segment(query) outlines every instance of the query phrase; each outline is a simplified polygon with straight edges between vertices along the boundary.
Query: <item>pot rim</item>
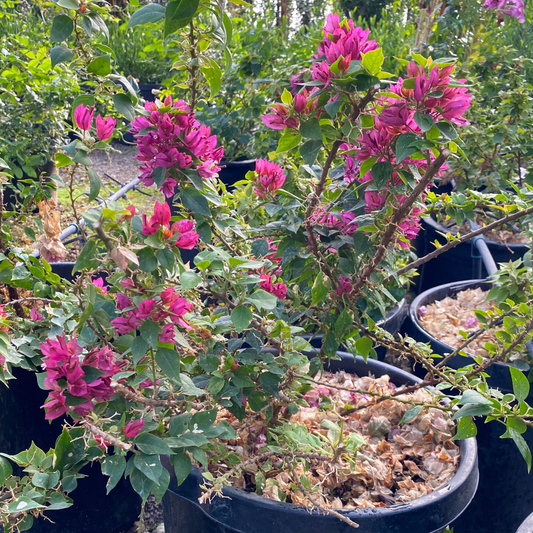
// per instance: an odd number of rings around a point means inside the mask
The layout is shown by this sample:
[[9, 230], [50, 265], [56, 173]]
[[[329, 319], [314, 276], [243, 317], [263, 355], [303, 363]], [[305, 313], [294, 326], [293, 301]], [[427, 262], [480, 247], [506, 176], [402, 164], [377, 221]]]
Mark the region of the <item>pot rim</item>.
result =
[[531, 533], [533, 530], [533, 514], [530, 514], [522, 523], [516, 533]]
[[[427, 224], [435, 230], [444, 233], [450, 233], [455, 236], [457, 235], [457, 231], [451, 230], [439, 223], [431, 216], [422, 216], [421, 218], [423, 222]], [[524, 248], [530, 249], [525, 243], [502, 243], [488, 239], [485, 239], [487, 244], [494, 247], [500, 247], [506, 249], [518, 250]], [[472, 239], [465, 242], [472, 242]]]
[[[435, 504], [437, 500], [445, 499], [458, 490], [465, 484], [467, 484], [471, 475], [476, 476], [475, 482], [476, 490], [479, 480], [479, 474], [477, 470], [477, 443], [475, 437], [464, 440], [457, 441], [460, 451], [460, 464], [454, 476], [446, 483], [431, 493], [411, 501], [399, 503], [385, 507], [366, 508], [345, 510], [341, 509], [337, 511], [355, 521], [364, 517], [389, 517], [399, 514], [422, 510]], [[283, 510], [283, 512], [302, 514], [310, 514], [306, 506], [271, 500], [255, 494], [231, 487], [223, 487], [223, 495], [232, 499], [236, 499], [267, 511]], [[396, 377], [401, 377], [408, 382], [421, 382], [421, 379], [398, 368], [379, 361], [369, 359], [370, 367], [369, 372], [373, 373], [376, 367], [383, 366], [392, 368]], [[368, 364], [361, 356], [354, 357], [350, 353], [338, 351], [337, 354], [344, 360]], [[190, 474], [197, 483], [201, 484], [206, 481], [198, 467], [193, 467]], [[210, 516], [209, 510], [200, 505], [197, 501], [192, 501], [201, 508], [203, 512]], [[463, 512], [475, 495], [474, 489], [469, 501], [464, 505]], [[174, 474], [171, 470], [171, 481]], [[316, 509], [312, 513], [319, 513]], [[472, 474], [473, 470], [477, 471]]]
[[[468, 288], [475, 287], [485, 284], [492, 286], [488, 279], [472, 279], [470, 280], [458, 281], [436, 286], [426, 290], [417, 296], [411, 303], [409, 311], [409, 318], [416, 329], [430, 338], [432, 342], [438, 345], [443, 349], [449, 351], [450, 353], [454, 351], [453, 347], [445, 343], [436, 337], [423, 327], [418, 315], [418, 310], [422, 304], [421, 304], [429, 293], [436, 292], [442, 289], [451, 289], [450, 293], [447, 296]], [[434, 303], [437, 299], [423, 303], [423, 305]], [[495, 365], [507, 365], [504, 363], [500, 363], [496, 362]], [[474, 357], [473, 353], [468, 356]]]

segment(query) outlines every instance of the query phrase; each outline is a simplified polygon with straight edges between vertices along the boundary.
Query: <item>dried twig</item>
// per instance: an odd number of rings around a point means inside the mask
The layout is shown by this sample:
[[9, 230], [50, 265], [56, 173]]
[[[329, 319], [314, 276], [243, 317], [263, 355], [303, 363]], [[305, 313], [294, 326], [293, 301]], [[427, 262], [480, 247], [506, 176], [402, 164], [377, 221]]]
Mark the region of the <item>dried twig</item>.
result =
[[131, 450], [132, 445], [124, 442], [114, 437], [108, 433], [100, 429], [89, 422], [85, 420], [86, 421], [82, 421], [82, 425], [86, 427], [92, 434], [100, 437], [112, 445], [127, 451]]

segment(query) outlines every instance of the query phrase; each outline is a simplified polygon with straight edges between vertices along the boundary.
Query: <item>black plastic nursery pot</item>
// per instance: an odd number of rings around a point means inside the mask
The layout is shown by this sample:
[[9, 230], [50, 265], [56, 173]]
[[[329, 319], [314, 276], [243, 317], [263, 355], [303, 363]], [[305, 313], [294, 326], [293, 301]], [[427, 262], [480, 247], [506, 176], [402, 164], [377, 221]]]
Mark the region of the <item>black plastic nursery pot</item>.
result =
[[[402, 326], [408, 314], [409, 307], [406, 300], [402, 299], [393, 309], [388, 312], [384, 320], [379, 321], [377, 324], [390, 333], [394, 334], [398, 332]], [[303, 337], [307, 339], [314, 348], [321, 348], [323, 339], [323, 334], [318, 335], [306, 334]], [[379, 359], [383, 359], [386, 349], [377, 345], [375, 348], [378, 354]]]
[[251, 160], [230, 161], [222, 160], [220, 164], [221, 168], [219, 175], [220, 180], [227, 186], [231, 187], [237, 182], [244, 179], [248, 171], [254, 171], [256, 166], [256, 159], [249, 159]]
[[[418, 270], [419, 276], [414, 280], [419, 294], [435, 286], [458, 281], [486, 277], [487, 273], [479, 254], [472, 241], [462, 243], [422, 265]], [[436, 240], [442, 244], [446, 244], [446, 239], [441, 235], [450, 231], [431, 217], [421, 217], [422, 226], [415, 242], [415, 246], [418, 257], [422, 257], [434, 251], [435, 247], [432, 243]], [[529, 249], [526, 245], [519, 243], [511, 243], [503, 244], [487, 239], [487, 245], [496, 263], [500, 263], [521, 258]]]
[[[132, 527], [140, 513], [141, 499], [133, 489], [129, 481], [122, 478], [110, 494], [106, 496], [106, 485], [109, 478], [101, 473], [99, 466], [88, 465], [81, 470], [87, 477], [78, 480], [78, 487], [71, 493], [74, 503], [70, 508], [45, 513], [49, 520], [41, 519], [35, 521], [31, 529], [31, 533], [120, 533], [125, 533]], [[50, 422], [46, 421], [44, 411], [41, 407], [46, 401], [48, 393], [38, 387], [35, 372], [13, 367], [12, 372], [16, 379], [9, 381], [9, 388], [0, 382], [0, 452], [15, 454], [29, 447], [33, 441], [40, 448], [46, 452], [55, 446], [56, 439], [61, 433], [64, 420], [60, 418]], [[72, 269], [75, 263], [51, 263], [52, 271], [66, 279], [72, 280]]]
[[[533, 511], [533, 475], [528, 474], [525, 462], [515, 444], [510, 440], [501, 438], [505, 430], [504, 426], [496, 422], [484, 423], [484, 419], [477, 419], [480, 485], [474, 499], [466, 511], [452, 525], [454, 533], [503, 533], [514, 532], [525, 517]], [[479, 287], [488, 290], [493, 285], [483, 280], [472, 280], [462, 283], [451, 283], [430, 289], [421, 294], [412, 302], [407, 333], [420, 342], [429, 342], [434, 352], [441, 355], [452, 352], [453, 348], [443, 343], [428, 333], [422, 326], [418, 317], [420, 307], [453, 295], [462, 290]], [[505, 393], [512, 393], [512, 384], [508, 364], [497, 363], [488, 368], [488, 382], [491, 387], [496, 387]], [[474, 363], [473, 358], [458, 356], [450, 359], [449, 366], [457, 369]], [[522, 435], [529, 447], [533, 447], [533, 431], [529, 429]], [[530, 405], [533, 401], [533, 391], [526, 400]], [[415, 369], [415, 373], [424, 374]]]
[[[201, 494], [200, 486], [205, 480], [198, 469], [194, 469], [184, 483], [178, 487], [172, 468], [167, 459], [166, 464], [171, 476], [170, 487], [163, 499], [165, 533], [302, 533], [351, 533], [354, 529], [335, 517], [308, 511], [304, 506], [277, 502], [233, 488], [224, 488], [224, 498], [214, 498], [211, 503], [199, 504], [198, 499]], [[462, 513], [474, 496], [478, 482], [477, 449], [475, 438], [459, 442], [461, 457], [459, 469], [450, 482], [428, 495], [413, 501], [386, 507], [361, 509], [343, 513], [359, 525], [358, 533], [437, 533]], [[372, 374], [377, 377], [388, 373], [392, 382], [399, 385], [419, 381], [417, 378], [399, 369], [378, 361], [370, 360], [366, 363], [361, 357], [354, 358], [350, 354], [338, 352], [341, 360], [331, 362], [331, 371], [343, 370], [363, 375]]]
[[[17, 186], [19, 181], [29, 179], [36, 179], [23, 172], [23, 177], [19, 180], [16, 176], [10, 178], [9, 186], [5, 186], [3, 189], [3, 208], [9, 210], [15, 210], [18, 204], [21, 200], [20, 191]], [[35, 169], [37, 176], [43, 175], [46, 178], [53, 174], [56, 170], [54, 161], [50, 160], [46, 162], [46, 163]], [[38, 208], [35, 208], [34, 212], [38, 212]]]
[[160, 84], [146, 83], [138, 83], [139, 90], [139, 94], [145, 101], [154, 102], [159, 97], [153, 93], [154, 89], [156, 91], [163, 89], [164, 86]]

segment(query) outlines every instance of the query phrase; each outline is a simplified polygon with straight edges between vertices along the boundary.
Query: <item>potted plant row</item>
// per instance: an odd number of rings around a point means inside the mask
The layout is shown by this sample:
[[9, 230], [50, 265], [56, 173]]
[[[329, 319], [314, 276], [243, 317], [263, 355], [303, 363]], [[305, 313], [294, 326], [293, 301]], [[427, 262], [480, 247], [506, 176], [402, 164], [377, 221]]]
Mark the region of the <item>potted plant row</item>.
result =
[[[42, 406], [44, 419], [64, 421], [53, 448], [0, 454], [0, 516], [8, 531], [26, 531], [50, 512], [72, 505], [71, 494], [84, 466], [99, 461], [110, 490], [126, 477], [145, 504], [150, 494], [165, 502], [168, 528], [201, 522], [204, 531], [257, 531], [257, 516], [264, 516], [264, 531], [288, 531], [303, 526], [344, 532], [354, 528], [370, 532], [403, 527], [423, 533], [442, 529], [464, 511], [478, 486], [474, 415], [490, 413], [494, 424], [503, 423], [523, 452], [518, 425], [529, 422], [529, 408], [516, 410], [512, 401], [523, 396], [522, 383], [513, 384], [514, 398], [504, 397], [486, 383], [490, 365], [478, 359], [464, 372], [436, 364], [427, 345], [392, 335], [376, 322], [400, 301], [407, 278], [410, 244], [419, 231], [424, 195], [454, 149], [452, 137], [471, 101], [467, 88], [453, 79], [454, 64], [419, 56], [407, 66], [407, 78], [391, 82], [382, 70], [384, 52], [365, 30], [334, 14], [328, 16], [313, 65], [301, 77], [296, 95], [285, 90], [262, 122], [281, 132], [274, 161], [258, 160], [255, 169], [229, 193], [218, 179], [223, 151], [212, 132], [195, 118], [196, 81], [192, 70], [190, 103], [170, 98], [145, 103], [133, 122], [143, 183], [157, 186], [178, 208], [173, 217], [167, 203], [156, 202], [151, 212], [140, 212], [109, 201], [83, 215], [89, 234], [74, 267], [77, 276], [72, 283], [51, 277], [49, 264], [19, 250], [11, 250], [3, 265], [5, 285], [26, 290], [6, 305], [1, 318], [0, 364], [7, 377], [17, 365], [33, 372], [48, 397]], [[422, 381], [370, 359], [374, 343], [415, 359], [428, 372]], [[76, 123], [84, 133], [64, 154], [74, 164], [93, 144], [92, 110], [82, 105], [75, 110]], [[198, 44], [203, 30], [193, 22], [215, 11], [199, 4], [186, 21], [191, 55], [204, 52]], [[494, 361], [530, 339], [527, 328], [496, 339]], [[309, 324], [324, 337], [315, 352], [303, 334]], [[517, 305], [515, 321], [531, 322], [531, 308]], [[179, 30], [175, 17], [176, 4], [166, 11], [165, 24]], [[142, 6], [151, 22], [161, 7]], [[183, 251], [198, 249], [192, 263], [183, 261]], [[181, 491], [180, 503], [181, 510], [167, 507]], [[343, 344], [352, 354], [338, 353]], [[450, 398], [442, 391], [456, 389]]]

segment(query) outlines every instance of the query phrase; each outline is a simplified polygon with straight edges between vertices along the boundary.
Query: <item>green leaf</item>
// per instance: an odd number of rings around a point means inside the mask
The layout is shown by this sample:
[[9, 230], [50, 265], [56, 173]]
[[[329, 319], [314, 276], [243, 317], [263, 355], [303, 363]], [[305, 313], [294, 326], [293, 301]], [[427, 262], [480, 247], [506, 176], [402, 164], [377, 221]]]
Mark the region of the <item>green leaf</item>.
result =
[[377, 161], [377, 157], [373, 156], [363, 162], [360, 167], [360, 177], [362, 177], [368, 173], [372, 168]]
[[50, 32], [50, 38], [51, 42], [61, 42], [66, 40], [71, 35], [74, 30], [74, 24], [71, 18], [66, 15], [61, 14], [53, 18], [52, 25]]
[[29, 514], [27, 514], [21, 521], [17, 523], [17, 526], [20, 532], [30, 531], [33, 527], [34, 519], [33, 515]]
[[186, 412], [179, 415], [172, 417], [169, 423], [169, 433], [172, 437], [176, 437], [180, 435], [185, 432], [188, 428], [189, 422], [192, 417], [191, 413]]
[[153, 486], [152, 492], [154, 496], [156, 504], [161, 503], [162, 499], [167, 491], [170, 483], [170, 475], [168, 471], [164, 468], [162, 468], [160, 476], [157, 483]]
[[240, 305], [233, 309], [231, 313], [231, 319], [235, 327], [237, 332], [240, 333], [248, 327], [253, 317], [253, 314], [249, 308], [245, 306]]
[[190, 187], [183, 187], [180, 192], [181, 201], [185, 207], [193, 212], [207, 217], [211, 217], [211, 214], [207, 200], [203, 194], [194, 188]]
[[58, 0], [57, 3], [58, 6], [66, 8], [66, 9], [79, 10], [80, 6], [79, 4], [80, 3], [75, 0]]
[[172, 450], [168, 447], [164, 440], [156, 436], [149, 433], [143, 433], [135, 438], [134, 442], [138, 449], [142, 452], [148, 455], [167, 454], [173, 454]]
[[466, 390], [462, 395], [457, 404], [463, 405], [468, 404], [477, 404], [492, 405], [491, 401], [478, 392], [474, 390]]
[[375, 163], [371, 170], [371, 174], [375, 185], [378, 189], [378, 190], [383, 188], [387, 181], [392, 175], [393, 168], [391, 163], [388, 161], [384, 161]]
[[5, 458], [0, 456], [0, 487], [3, 486], [7, 478], [12, 475], [13, 471], [11, 464], [9, 460]]
[[136, 254], [139, 260], [139, 267], [142, 271], [147, 272], [152, 272], [157, 269], [158, 265], [157, 259], [152, 248], [148, 247], [143, 248]]
[[96, 199], [99, 194], [101, 186], [101, 182], [100, 178], [96, 172], [91, 168], [87, 168], [87, 172], [89, 179], [90, 186], [90, 190], [89, 194], [88, 201], [92, 201]]
[[288, 130], [283, 134], [278, 143], [278, 147], [277, 148], [276, 153], [281, 153], [286, 152], [296, 147], [300, 142], [302, 138], [301, 135], [295, 134], [292, 131]]
[[50, 56], [52, 68], [55, 68], [58, 64], [63, 63], [69, 62], [75, 57], [75, 52], [66, 47], [61, 45], [58, 45], [53, 47], [50, 51]]
[[406, 411], [399, 423], [399, 425], [405, 424], [408, 423], [416, 418], [421, 411], [422, 410], [422, 406], [413, 406]]
[[89, 240], [85, 245], [79, 255], [73, 268], [73, 273], [85, 269], [90, 269], [98, 265], [98, 263], [96, 260], [96, 254], [97, 244], [96, 240]]
[[199, 6], [199, 0], [173, 0], [167, 4], [165, 11], [165, 31], [164, 33], [165, 37], [186, 26], [193, 18]]
[[149, 479], [155, 483], [158, 483], [163, 467], [160, 460], [158, 455], [154, 455], [136, 454], [134, 457], [134, 466], [139, 470]]
[[72, 159], [66, 155], [59, 152], [57, 152], [54, 156], [54, 160], [57, 168], [61, 168], [67, 166], [72, 163]]
[[378, 49], [370, 51], [364, 54], [360, 54], [363, 56], [362, 62], [362, 66], [372, 75], [376, 75], [380, 73], [384, 60], [383, 50], [379, 47]]
[[481, 416], [489, 414], [493, 411], [493, 407], [485, 404], [468, 403], [462, 407], [452, 416], [452, 420], [456, 420], [462, 417], [467, 416]]
[[280, 376], [277, 375], [270, 372], [267, 372], [260, 374], [260, 383], [264, 390], [267, 394], [271, 394], [278, 397], [279, 384], [281, 380]]
[[373, 346], [372, 340], [367, 337], [362, 337], [357, 339], [355, 345], [357, 354], [364, 358], [368, 357]]
[[57, 469], [61, 471], [68, 465], [74, 463], [73, 453], [75, 448], [71, 442], [72, 438], [69, 433], [67, 429], [63, 429], [62, 433], [57, 439], [55, 444], [54, 455], [54, 464]]
[[190, 270], [182, 273], [180, 277], [181, 284], [183, 289], [186, 290], [192, 289], [198, 286], [202, 279], [195, 271]]
[[353, 323], [353, 318], [345, 309], [338, 317], [335, 322], [334, 332], [337, 339], [342, 340], [346, 334], [350, 331]]
[[173, 268], [175, 264], [175, 257], [171, 250], [167, 248], [163, 248], [158, 250], [156, 254], [157, 259], [160, 265], [164, 268], [170, 272]]
[[32, 483], [35, 487], [42, 488], [47, 490], [55, 488], [59, 482], [60, 474], [57, 470], [56, 472], [48, 473], [38, 472], [33, 475], [32, 479]]
[[179, 381], [180, 375], [180, 357], [178, 353], [174, 350], [167, 348], [163, 348], [161, 347], [157, 349], [156, 356], [156, 362], [165, 375], [172, 379]]
[[174, 470], [176, 477], [177, 485], [179, 486], [185, 481], [189, 474], [191, 470], [191, 462], [190, 458], [184, 450], [178, 454], [174, 458]]
[[141, 358], [146, 355], [149, 346], [142, 336], [136, 336], [132, 343], [131, 349], [134, 365], [137, 365]]
[[247, 297], [246, 300], [254, 305], [258, 309], [272, 310], [276, 307], [277, 303], [277, 297], [267, 292], [262, 289], [257, 289], [255, 292]]
[[154, 483], [144, 475], [141, 471], [134, 467], [130, 477], [132, 488], [137, 492], [144, 502], [146, 502], [152, 490]]
[[281, 99], [284, 104], [289, 105], [292, 103], [293, 98], [291, 93], [285, 88], [284, 89], [282, 93], [281, 98]]
[[453, 140], [457, 138], [457, 133], [453, 126], [450, 123], [446, 122], [439, 122], [435, 124], [437, 125], [436, 126], [441, 133], [450, 140]]
[[131, 99], [129, 95], [124, 93], [120, 93], [113, 95], [112, 99], [117, 112], [124, 116], [128, 121], [132, 122], [135, 118], [135, 111]]
[[418, 140], [418, 138], [415, 134], [411, 133], [406, 133], [399, 136], [396, 142], [395, 148], [396, 162], [397, 164], [401, 163], [404, 159], [418, 151], [418, 149], [409, 145]]
[[516, 445], [519, 450], [527, 465], [528, 472], [529, 474], [531, 470], [532, 458], [531, 452], [527, 443], [518, 431], [512, 428], [507, 428], [511, 436]]
[[316, 305], [322, 303], [325, 297], [329, 291], [329, 283], [325, 283], [323, 273], [320, 271], [315, 280], [311, 289], [312, 301], [312, 305]]
[[93, 60], [87, 67], [87, 72], [93, 74], [100, 76], [106, 76], [111, 73], [111, 68], [110, 57], [109, 53], [104, 55], [100, 56]]
[[128, 22], [127, 28], [131, 28], [138, 25], [144, 25], [142, 24], [157, 22], [165, 17], [165, 9], [162, 5], [158, 4], [149, 4], [134, 12], [129, 21]]
[[308, 165], [313, 165], [321, 148], [323, 144], [321, 140], [309, 140], [301, 146], [299, 151], [301, 156]]
[[433, 127], [434, 123], [433, 119], [430, 115], [424, 114], [418, 111], [414, 115], [414, 119], [416, 123], [423, 132], [429, 131]]
[[303, 138], [315, 140], [322, 141], [323, 137], [319, 122], [317, 118], [313, 117], [305, 122], [301, 123], [299, 131]]
[[150, 347], [155, 348], [157, 347], [157, 343], [160, 331], [159, 324], [148, 318], [142, 325], [140, 329], [140, 333], [142, 338], [147, 342]]
[[7, 512], [10, 513], [14, 513], [25, 512], [31, 510], [31, 509], [44, 508], [44, 505], [40, 504], [33, 500], [25, 496], [21, 496], [16, 500], [12, 502], [8, 505]]
[[472, 417], [466, 416], [460, 419], [457, 425], [456, 434], [452, 438], [452, 440], [462, 440], [473, 437], [477, 436], [477, 427], [473, 421]]
[[516, 399], [519, 403], [527, 399], [530, 389], [530, 384], [527, 377], [525, 376], [523, 372], [509, 365], [509, 368], [511, 375], [513, 390]]
[[209, 67], [205, 66], [200, 69], [204, 75], [209, 85], [210, 89], [210, 93], [211, 99], [218, 94], [221, 88], [222, 73], [220, 68], [217, 62], [213, 58], [208, 58], [210, 65]]
[[335, 100], [326, 104], [324, 108], [328, 114], [332, 119], [334, 119], [340, 108], [343, 105], [344, 101], [344, 97], [340, 97]]
[[114, 455], [105, 457], [101, 464], [102, 473], [110, 477], [106, 485], [106, 494], [109, 494], [111, 490], [115, 487], [120, 480], [125, 470], [126, 466], [126, 459], [122, 456]]
[[49, 500], [49, 504], [46, 509], [47, 511], [54, 510], [59, 510], [71, 507], [73, 505], [72, 501], [68, 501], [62, 494], [55, 492], [50, 495]]
[[421, 55], [420, 54], [411, 52], [411, 55], [414, 61], [423, 67], [425, 67], [427, 64], [427, 59]]

